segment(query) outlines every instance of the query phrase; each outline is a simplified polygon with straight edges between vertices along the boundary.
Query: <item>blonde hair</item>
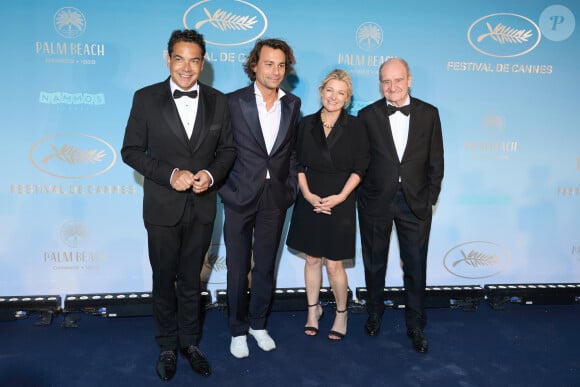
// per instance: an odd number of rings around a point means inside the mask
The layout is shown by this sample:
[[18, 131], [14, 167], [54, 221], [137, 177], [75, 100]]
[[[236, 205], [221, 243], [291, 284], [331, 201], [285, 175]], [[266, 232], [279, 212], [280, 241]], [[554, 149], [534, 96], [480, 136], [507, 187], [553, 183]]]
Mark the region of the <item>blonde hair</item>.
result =
[[326, 76], [319, 87], [319, 91], [321, 94], [327, 83], [331, 80], [336, 80], [341, 81], [345, 83], [347, 87], [347, 99], [344, 108], [349, 107], [353, 93], [353, 89], [352, 80], [349, 74], [345, 71], [341, 69], [334, 69]]

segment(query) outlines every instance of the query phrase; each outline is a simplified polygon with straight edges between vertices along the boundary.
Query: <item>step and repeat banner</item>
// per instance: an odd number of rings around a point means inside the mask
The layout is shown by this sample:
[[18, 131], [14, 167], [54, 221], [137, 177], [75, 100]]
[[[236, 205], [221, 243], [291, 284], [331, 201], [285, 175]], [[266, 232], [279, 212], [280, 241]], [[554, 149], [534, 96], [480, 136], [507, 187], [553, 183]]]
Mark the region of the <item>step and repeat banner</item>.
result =
[[[166, 55], [167, 40], [174, 29], [195, 28], [207, 38], [207, 53], [202, 81], [226, 93], [249, 84], [241, 66], [257, 38], [277, 37], [287, 40], [294, 49], [298, 64], [283, 85], [303, 99], [302, 114], [314, 113], [320, 106], [318, 87], [323, 77], [334, 68], [346, 69], [355, 81], [351, 114], [381, 97], [378, 79], [379, 65], [389, 57], [404, 57], [410, 64], [413, 77], [412, 94], [440, 108], [445, 150], [445, 178], [433, 221], [428, 268], [429, 285], [580, 282], [580, 124], [577, 116], [580, 102], [580, 40], [576, 25], [580, 4], [576, 0], [542, 1], [493, 0], [397, 1], [373, 0], [360, 1], [174, 0], [112, 1], [66, 0], [9, 1], [0, 4], [3, 22], [0, 26], [3, 53], [0, 80], [3, 87], [0, 119], [3, 141], [0, 194], [0, 295], [65, 294], [150, 291], [151, 278], [142, 213], [142, 178], [122, 162], [119, 154], [134, 90], [167, 78]], [[223, 210], [219, 207], [213, 241], [202, 275], [211, 291], [226, 288], [225, 249], [222, 238]], [[281, 246], [276, 287], [303, 287], [303, 259]], [[397, 243], [393, 242], [387, 279], [389, 286], [403, 285]], [[351, 289], [364, 286], [362, 259], [359, 248], [347, 271]]]

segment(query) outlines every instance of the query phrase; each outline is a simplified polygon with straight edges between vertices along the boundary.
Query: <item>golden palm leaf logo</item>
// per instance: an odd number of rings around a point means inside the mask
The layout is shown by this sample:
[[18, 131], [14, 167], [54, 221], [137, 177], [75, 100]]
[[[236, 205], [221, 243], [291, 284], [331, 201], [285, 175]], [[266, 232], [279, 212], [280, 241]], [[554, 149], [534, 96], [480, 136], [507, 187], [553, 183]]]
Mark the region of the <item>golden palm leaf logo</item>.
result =
[[85, 163], [89, 163], [93, 164], [101, 161], [107, 154], [102, 150], [89, 150], [79, 149], [73, 146], [66, 144], [62, 145], [60, 149], [52, 144], [50, 146], [54, 153], [46, 156], [42, 160], [43, 165], [54, 158], [69, 164]]
[[540, 28], [534, 21], [527, 17], [522, 15], [509, 13], [498, 13], [486, 15], [474, 21], [469, 27], [467, 33], [467, 38], [471, 46], [477, 51], [485, 55], [498, 58], [509, 58], [521, 56], [530, 52], [536, 48], [540, 42], [542, 34]]
[[501, 258], [494, 254], [488, 254], [472, 250], [467, 253], [463, 250], [460, 251], [462, 258], [452, 263], [453, 268], [454, 267], [462, 263], [464, 263], [474, 268], [493, 265], [497, 264]]
[[456, 276], [463, 278], [469, 278], [473, 279], [480, 278], [488, 278], [496, 275], [506, 270], [511, 261], [511, 253], [508, 249], [501, 245], [493, 242], [481, 241], [474, 241], [458, 245], [449, 250], [443, 257], [443, 263], [447, 271]]
[[[204, 0], [198, 2], [187, 9], [183, 16], [183, 23], [184, 27], [199, 30], [204, 36], [207, 45], [226, 46], [236, 46], [249, 43], [257, 39], [265, 33], [268, 27], [268, 21], [264, 12], [259, 8], [250, 2], [243, 0], [239, 0], [227, 1], [227, 6], [222, 5], [226, 2], [220, 0], [212, 3], [213, 0]], [[216, 2], [220, 4], [215, 6]]]
[[38, 170], [49, 175], [64, 178], [88, 178], [103, 174], [113, 167], [117, 158], [115, 149], [103, 139], [94, 136], [83, 134], [57, 134], [43, 138], [31, 146], [29, 154], [30, 161]]
[[531, 30], [522, 29], [518, 29], [511, 27], [506, 26], [499, 22], [494, 28], [489, 22], [486, 22], [488, 32], [477, 37], [477, 42], [481, 42], [485, 38], [489, 37], [501, 44], [508, 43], [520, 43], [528, 42], [529, 38], [533, 37], [533, 34]]
[[247, 15], [244, 16], [238, 15], [219, 9], [212, 14], [210, 12], [207, 8], [203, 8], [204, 13], [206, 14], [208, 18], [200, 21], [195, 24], [195, 28], [197, 29], [201, 28], [204, 24], [209, 23], [222, 31], [231, 30], [245, 30], [252, 29], [257, 20], [255, 16], [251, 17]]

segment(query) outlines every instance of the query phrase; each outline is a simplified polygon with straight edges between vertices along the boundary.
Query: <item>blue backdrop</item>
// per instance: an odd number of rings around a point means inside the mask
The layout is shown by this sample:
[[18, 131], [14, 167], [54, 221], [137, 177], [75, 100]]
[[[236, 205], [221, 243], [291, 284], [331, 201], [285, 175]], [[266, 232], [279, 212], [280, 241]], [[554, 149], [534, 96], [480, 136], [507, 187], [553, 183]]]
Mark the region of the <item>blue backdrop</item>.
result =
[[[294, 47], [298, 64], [284, 86], [303, 99], [303, 115], [319, 109], [318, 85], [325, 74], [337, 66], [350, 72], [354, 82], [353, 113], [380, 97], [377, 68], [389, 56], [403, 57], [410, 63], [413, 77], [412, 94], [439, 107], [443, 126], [446, 170], [440, 199], [435, 212], [429, 256], [428, 281], [431, 285], [570, 282], [580, 282], [580, 129], [575, 114], [580, 98], [579, 83], [580, 41], [574, 24], [580, 5], [574, 0], [546, 1], [489, 0], [472, 1], [448, 0], [435, 2], [367, 0], [363, 2], [330, 0], [289, 2], [226, 0], [180, 1], [144, 0], [139, 2], [74, 0], [62, 1], [2, 1], [0, 35], [4, 52], [0, 80], [3, 86], [0, 122], [4, 138], [0, 211], [0, 295], [63, 294], [138, 291], [149, 291], [151, 282], [144, 229], [141, 216], [142, 178], [120, 161], [119, 152], [134, 90], [168, 77], [165, 58], [167, 41], [172, 29], [193, 28], [204, 34], [208, 43], [203, 81], [227, 93], [248, 83], [241, 64], [257, 38], [282, 37]], [[225, 288], [225, 250], [221, 237], [223, 213], [219, 210], [213, 243], [202, 275], [211, 290]], [[303, 286], [303, 260], [281, 246], [277, 287]], [[388, 285], [402, 286], [397, 246], [393, 244], [387, 279]], [[360, 252], [348, 268], [351, 289], [365, 285]]]

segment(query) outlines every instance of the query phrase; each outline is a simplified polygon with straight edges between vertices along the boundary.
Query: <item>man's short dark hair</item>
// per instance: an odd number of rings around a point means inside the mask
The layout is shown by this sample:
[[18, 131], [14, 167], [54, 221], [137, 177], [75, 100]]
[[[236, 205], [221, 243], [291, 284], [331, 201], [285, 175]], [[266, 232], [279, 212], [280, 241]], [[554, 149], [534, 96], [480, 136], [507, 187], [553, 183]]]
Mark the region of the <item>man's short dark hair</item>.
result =
[[185, 29], [183, 30], [177, 30], [173, 31], [169, 40], [167, 49], [169, 58], [171, 57], [175, 43], [180, 42], [187, 42], [194, 43], [200, 46], [201, 50], [202, 57], [205, 57], [206, 51], [205, 42], [202, 34], [199, 34], [196, 30]]

